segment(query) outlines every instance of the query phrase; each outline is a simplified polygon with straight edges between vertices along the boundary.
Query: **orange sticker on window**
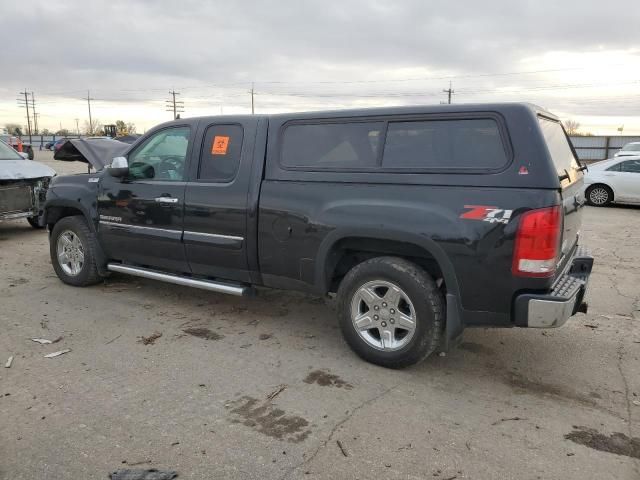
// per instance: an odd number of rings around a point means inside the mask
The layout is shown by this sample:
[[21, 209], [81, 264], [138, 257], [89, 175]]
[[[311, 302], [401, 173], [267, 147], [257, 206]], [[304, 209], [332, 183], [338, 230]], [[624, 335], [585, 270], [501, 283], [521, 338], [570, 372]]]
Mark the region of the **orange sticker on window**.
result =
[[213, 140], [212, 144], [211, 155], [226, 155], [228, 148], [230, 137], [228, 136], [215, 136]]

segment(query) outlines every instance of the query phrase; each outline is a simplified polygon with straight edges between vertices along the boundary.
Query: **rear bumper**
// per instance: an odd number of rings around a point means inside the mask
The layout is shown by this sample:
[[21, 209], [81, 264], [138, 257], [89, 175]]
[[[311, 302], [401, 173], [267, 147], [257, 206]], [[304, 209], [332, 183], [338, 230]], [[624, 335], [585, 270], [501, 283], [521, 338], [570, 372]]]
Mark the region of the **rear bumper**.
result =
[[593, 266], [593, 258], [584, 247], [579, 247], [565, 272], [557, 278], [549, 292], [542, 294], [522, 294], [516, 297], [514, 306], [515, 322], [516, 326], [535, 328], [553, 328], [562, 326], [572, 316], [578, 312], [587, 312], [587, 305], [584, 300], [590, 274]]

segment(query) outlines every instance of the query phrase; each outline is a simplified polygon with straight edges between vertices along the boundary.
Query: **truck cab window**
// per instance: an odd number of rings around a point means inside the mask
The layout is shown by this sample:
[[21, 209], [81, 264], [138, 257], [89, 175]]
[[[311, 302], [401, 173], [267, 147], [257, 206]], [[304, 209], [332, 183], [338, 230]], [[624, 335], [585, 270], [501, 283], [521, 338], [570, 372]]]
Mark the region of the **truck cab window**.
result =
[[190, 134], [190, 127], [177, 127], [163, 130], [155, 134], [148, 139], [129, 156], [129, 179], [139, 180], [184, 181], [185, 164]]
[[213, 182], [230, 182], [236, 175], [240, 163], [243, 139], [243, 128], [239, 125], [213, 125], [208, 127], [205, 134], [202, 148], [197, 180]]

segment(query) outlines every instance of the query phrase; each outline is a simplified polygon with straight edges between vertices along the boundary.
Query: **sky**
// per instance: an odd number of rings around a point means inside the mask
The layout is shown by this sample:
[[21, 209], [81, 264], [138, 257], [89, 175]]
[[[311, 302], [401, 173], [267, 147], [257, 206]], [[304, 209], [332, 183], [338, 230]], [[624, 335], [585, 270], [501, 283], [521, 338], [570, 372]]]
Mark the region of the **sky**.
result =
[[87, 95], [91, 98], [92, 117], [103, 123], [134, 122], [139, 133], [174, 117], [165, 109], [173, 89], [184, 104], [183, 117], [251, 112], [251, 90], [253, 85], [255, 113], [268, 113], [399, 105], [437, 104], [448, 100], [444, 90], [452, 86], [452, 103], [526, 101], [541, 105], [561, 117], [579, 122], [581, 131], [596, 134], [623, 134], [640, 135], [640, 8], [636, 0], [492, 1], [370, 0], [190, 1], [141, 0], [111, 1], [52, 0], [11, 2], [0, 0], [3, 16], [0, 38], [4, 56], [0, 66], [0, 126], [10, 123], [26, 124], [26, 110], [18, 105], [19, 92], [33, 92], [40, 128], [76, 130], [76, 118], [82, 131], [88, 118]]

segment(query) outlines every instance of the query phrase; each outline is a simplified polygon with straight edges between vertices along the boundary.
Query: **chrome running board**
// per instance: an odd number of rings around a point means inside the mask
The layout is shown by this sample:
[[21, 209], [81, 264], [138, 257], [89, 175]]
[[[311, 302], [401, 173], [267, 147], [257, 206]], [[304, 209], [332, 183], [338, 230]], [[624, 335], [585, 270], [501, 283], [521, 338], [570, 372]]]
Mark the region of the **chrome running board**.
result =
[[244, 285], [219, 282], [210, 280], [203, 280], [171, 274], [164, 273], [144, 268], [130, 266], [114, 263], [109, 263], [106, 269], [112, 271], [164, 282], [207, 290], [215, 292], [228, 294], [238, 296], [246, 296], [251, 295], [253, 289]]

